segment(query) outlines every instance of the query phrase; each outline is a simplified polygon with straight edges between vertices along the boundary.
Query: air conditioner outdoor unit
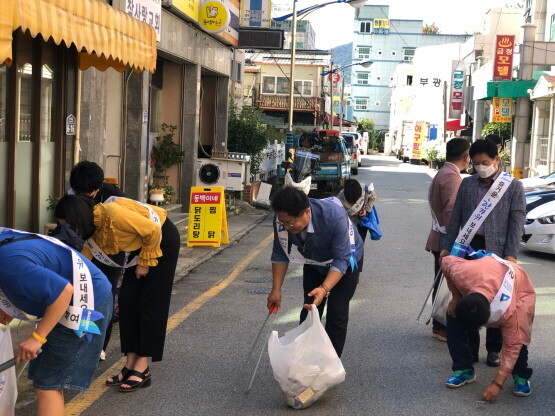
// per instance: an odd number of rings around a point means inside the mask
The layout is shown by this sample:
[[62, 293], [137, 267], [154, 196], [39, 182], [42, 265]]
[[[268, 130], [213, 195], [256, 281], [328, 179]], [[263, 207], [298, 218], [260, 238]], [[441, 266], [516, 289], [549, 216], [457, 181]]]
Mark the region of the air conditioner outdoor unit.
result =
[[225, 190], [236, 191], [243, 191], [245, 185], [250, 184], [250, 172], [246, 173], [250, 163], [246, 160], [207, 159], [197, 159], [196, 175], [196, 186], [222, 186]]

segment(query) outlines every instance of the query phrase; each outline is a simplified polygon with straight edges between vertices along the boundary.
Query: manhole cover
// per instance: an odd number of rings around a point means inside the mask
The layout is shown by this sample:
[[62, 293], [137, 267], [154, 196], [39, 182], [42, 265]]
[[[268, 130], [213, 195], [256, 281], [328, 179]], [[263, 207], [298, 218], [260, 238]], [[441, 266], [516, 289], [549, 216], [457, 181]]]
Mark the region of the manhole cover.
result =
[[262, 278], [256, 278], [244, 280], [247, 282], [250, 283], [260, 283], [271, 282], [272, 280], [272, 278], [270, 277], [264, 277]]
[[[258, 288], [254, 289], [249, 289], [248, 291], [249, 293], [262, 294], [268, 294], [271, 292], [271, 288]], [[283, 292], [283, 289], [280, 291]]]

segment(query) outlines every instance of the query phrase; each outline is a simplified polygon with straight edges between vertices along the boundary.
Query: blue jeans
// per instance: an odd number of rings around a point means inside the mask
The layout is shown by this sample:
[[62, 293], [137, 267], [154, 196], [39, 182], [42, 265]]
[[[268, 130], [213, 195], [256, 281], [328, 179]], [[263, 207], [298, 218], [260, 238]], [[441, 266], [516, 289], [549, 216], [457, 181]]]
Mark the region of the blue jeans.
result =
[[111, 319], [113, 308], [112, 296], [110, 295], [99, 305], [95, 305], [95, 310], [103, 314], [104, 318], [96, 322], [102, 334], [93, 336], [90, 343], [85, 336], [79, 338], [73, 331], [58, 323], [47, 337], [48, 341], [43, 345], [41, 354], [29, 363], [29, 379], [33, 380], [34, 388], [42, 390], [53, 390], [70, 389], [82, 392], [86, 391], [91, 383], [99, 361], [99, 356], [103, 346], [107, 326]]

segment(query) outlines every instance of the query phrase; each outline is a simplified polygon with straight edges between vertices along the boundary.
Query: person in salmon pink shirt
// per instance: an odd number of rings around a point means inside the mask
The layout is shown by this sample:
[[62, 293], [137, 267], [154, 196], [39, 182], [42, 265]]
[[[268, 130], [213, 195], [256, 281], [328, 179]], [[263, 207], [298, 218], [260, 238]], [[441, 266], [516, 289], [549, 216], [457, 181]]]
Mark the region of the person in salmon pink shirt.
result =
[[453, 298], [448, 306], [447, 317], [447, 340], [449, 351], [453, 361], [453, 373], [446, 383], [446, 387], [457, 388], [476, 381], [476, 375], [473, 366], [473, 357], [469, 346], [468, 333], [482, 326], [497, 328], [501, 331], [503, 342], [501, 352], [501, 362], [496, 376], [483, 391], [482, 400], [491, 402], [497, 399], [507, 378], [512, 375], [514, 383], [513, 394], [517, 396], [530, 396], [530, 381], [533, 371], [528, 365], [528, 346], [530, 342], [536, 299], [535, 290], [529, 277], [523, 268], [512, 262], [505, 261], [494, 255], [490, 255], [476, 260], [468, 260], [454, 256], [448, 256], [444, 258], [441, 265]]

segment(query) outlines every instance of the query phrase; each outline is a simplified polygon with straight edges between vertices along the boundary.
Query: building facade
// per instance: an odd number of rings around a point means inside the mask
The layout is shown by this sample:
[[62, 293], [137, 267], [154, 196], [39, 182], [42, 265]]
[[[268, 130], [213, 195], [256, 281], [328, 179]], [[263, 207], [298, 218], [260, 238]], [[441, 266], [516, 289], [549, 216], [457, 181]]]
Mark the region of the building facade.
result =
[[423, 32], [424, 25], [422, 20], [389, 19], [389, 7], [385, 5], [368, 5], [356, 10], [353, 26], [354, 34], [352, 49], [352, 62], [370, 60], [375, 62], [370, 68], [362, 68], [357, 66], [351, 67], [351, 97], [353, 108], [353, 114], [356, 119], [373, 119], [377, 130], [388, 129], [391, 103], [392, 84], [396, 67], [400, 63], [409, 62], [413, 59], [416, 47], [461, 42], [465, 42], [471, 35], [429, 34]]
[[[288, 115], [290, 103], [289, 94], [290, 55], [292, 51], [285, 50], [281, 51], [260, 52], [247, 54], [246, 61], [244, 85], [245, 87], [243, 104], [260, 109], [265, 115], [266, 122], [278, 128], [286, 129], [288, 125]], [[325, 90], [324, 79], [320, 74], [328, 69], [330, 62], [330, 55], [328, 51], [309, 50], [299, 50], [296, 55], [295, 66], [295, 78], [294, 82], [295, 94], [293, 102], [293, 127], [310, 130], [322, 124], [324, 120], [326, 109]]]
[[[299, 49], [312, 50], [316, 49], [315, 44], [315, 33], [309, 20], [297, 20], [296, 42], [296, 48]], [[284, 42], [283, 49], [291, 49], [291, 34], [292, 20], [279, 21], [271, 20], [271, 29], [279, 29], [284, 31]]]
[[[75, 162], [89, 159], [103, 167], [106, 177], [119, 184], [128, 197], [143, 201], [147, 200], [148, 185], [152, 182], [150, 152], [163, 123], [176, 126], [174, 141], [180, 143], [185, 153], [185, 161], [167, 170], [168, 184], [175, 188], [175, 201], [188, 208], [189, 188], [197, 184], [198, 158], [210, 158], [212, 151], [227, 151], [227, 110], [230, 97], [242, 96], [243, 55], [237, 51], [239, 2], [232, 0], [224, 0], [231, 23], [218, 33], [205, 30], [197, 15], [174, 1], [171, 6], [161, 7], [160, 2], [76, 0], [63, 3], [67, 9], [61, 9], [56, 0], [6, 0], [0, 20], [0, 181], [6, 191], [0, 199], [0, 225], [42, 233], [45, 225], [53, 220], [49, 205], [69, 188], [69, 173]], [[159, 8], [148, 9], [157, 2]]]

